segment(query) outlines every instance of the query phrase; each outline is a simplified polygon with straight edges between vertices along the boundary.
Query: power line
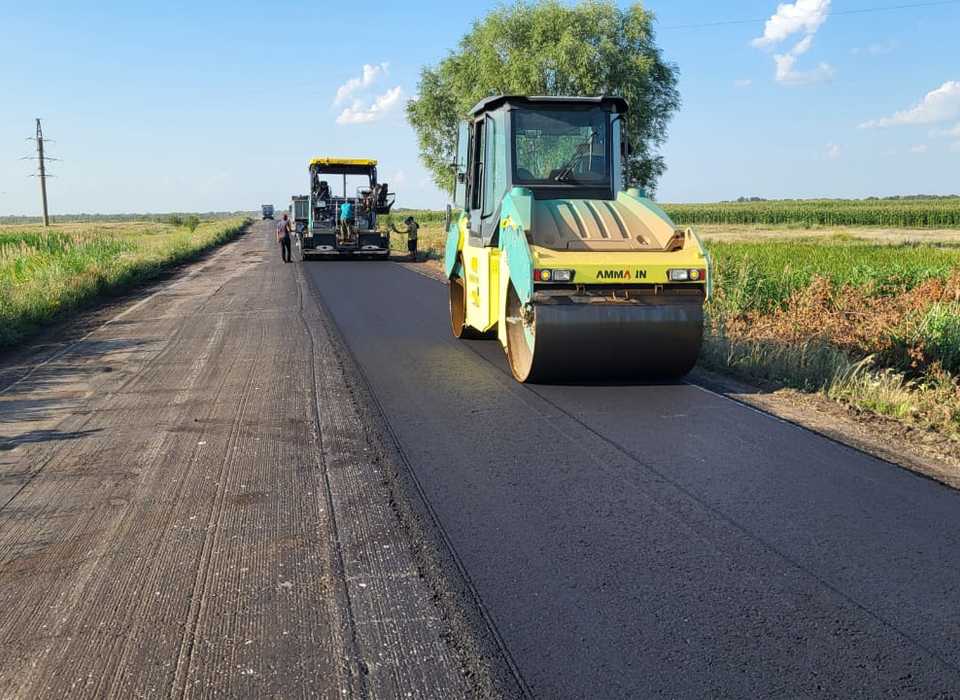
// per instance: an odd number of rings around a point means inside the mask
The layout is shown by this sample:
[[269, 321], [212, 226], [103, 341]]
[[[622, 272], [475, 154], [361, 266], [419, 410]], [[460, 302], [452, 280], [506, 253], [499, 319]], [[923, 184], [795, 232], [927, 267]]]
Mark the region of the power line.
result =
[[[890, 6], [837, 11], [829, 13], [826, 17], [862, 14], [911, 9], [960, 4], [960, 0], [940, 0], [938, 1]], [[737, 25], [765, 23], [769, 18], [755, 19], [727, 20], [695, 24], [675, 25], [659, 27], [659, 30], [670, 30], [683, 29], [706, 28]]]

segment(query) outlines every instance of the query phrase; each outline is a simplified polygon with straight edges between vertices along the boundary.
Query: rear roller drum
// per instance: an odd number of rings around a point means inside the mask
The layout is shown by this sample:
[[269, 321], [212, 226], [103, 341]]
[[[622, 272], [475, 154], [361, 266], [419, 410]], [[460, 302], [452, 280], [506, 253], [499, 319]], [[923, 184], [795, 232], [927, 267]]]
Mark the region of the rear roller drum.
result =
[[508, 290], [506, 314], [507, 356], [511, 371], [516, 380], [520, 382], [532, 381], [536, 378], [532, 374], [536, 336], [535, 319], [533, 315], [532, 307], [525, 312], [512, 286]]
[[688, 373], [696, 363], [702, 342], [703, 322], [702, 299], [658, 297], [646, 303], [541, 303], [524, 306], [511, 286], [507, 302], [507, 355], [512, 374], [519, 382], [554, 382], [624, 380], [678, 379]]

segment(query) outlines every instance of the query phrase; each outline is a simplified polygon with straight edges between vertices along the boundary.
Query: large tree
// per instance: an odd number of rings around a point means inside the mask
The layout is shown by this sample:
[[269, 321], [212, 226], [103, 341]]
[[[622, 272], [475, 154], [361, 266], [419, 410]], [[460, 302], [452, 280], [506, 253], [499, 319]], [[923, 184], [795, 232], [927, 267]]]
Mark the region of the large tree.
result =
[[522, 1], [499, 9], [478, 20], [450, 54], [436, 66], [422, 68], [418, 99], [407, 104], [407, 118], [417, 132], [422, 159], [440, 188], [452, 193], [454, 180], [449, 164], [454, 160], [457, 124], [483, 97], [500, 94], [545, 95], [617, 95], [625, 97], [631, 106], [625, 124], [632, 151], [626, 165], [628, 179], [652, 191], [665, 168], [663, 158], [654, 151], [665, 140], [667, 123], [680, 104], [676, 66], [664, 61], [654, 39], [653, 14], [637, 3], [622, 11], [613, 1], [588, 0], [572, 7], [555, 0], [530, 3]]

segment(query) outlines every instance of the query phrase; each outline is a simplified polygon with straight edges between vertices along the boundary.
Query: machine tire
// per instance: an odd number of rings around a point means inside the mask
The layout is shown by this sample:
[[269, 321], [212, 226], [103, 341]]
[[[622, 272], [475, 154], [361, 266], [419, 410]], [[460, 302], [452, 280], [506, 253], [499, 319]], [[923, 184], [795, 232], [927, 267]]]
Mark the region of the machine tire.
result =
[[[506, 310], [507, 323], [506, 332], [507, 342], [506, 353], [511, 372], [517, 381], [523, 383], [534, 380], [533, 367], [534, 348], [528, 340], [521, 318], [521, 306], [519, 298], [511, 284], [508, 289], [508, 294]], [[532, 329], [535, 344], [535, 320]]]
[[449, 280], [449, 303], [451, 327], [454, 337], [461, 339], [486, 339], [492, 337], [491, 332], [482, 332], [466, 324], [466, 293], [462, 278], [454, 277]]
[[463, 338], [470, 337], [465, 334], [470, 330], [466, 323], [466, 298], [465, 287], [462, 278], [458, 277], [454, 277], [449, 280], [449, 305], [451, 328], [453, 335], [457, 338]]

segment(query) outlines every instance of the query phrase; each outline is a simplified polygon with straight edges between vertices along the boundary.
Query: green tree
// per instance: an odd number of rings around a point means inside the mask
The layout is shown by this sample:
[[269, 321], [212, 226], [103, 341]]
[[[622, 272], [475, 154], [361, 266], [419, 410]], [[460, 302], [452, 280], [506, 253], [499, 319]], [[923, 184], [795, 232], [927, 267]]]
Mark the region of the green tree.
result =
[[476, 22], [451, 53], [436, 66], [422, 68], [418, 99], [407, 102], [407, 118], [417, 133], [422, 160], [440, 188], [452, 193], [455, 179], [449, 165], [454, 160], [458, 122], [484, 97], [499, 94], [545, 95], [618, 95], [627, 98], [631, 109], [625, 120], [627, 137], [633, 149], [626, 163], [627, 179], [652, 191], [665, 168], [663, 158], [654, 152], [665, 140], [667, 123], [680, 104], [676, 65], [664, 61], [656, 44], [653, 29], [654, 15], [637, 3], [624, 10], [609, 0], [588, 0], [570, 8], [557, 0], [529, 3], [522, 1], [496, 10]]

